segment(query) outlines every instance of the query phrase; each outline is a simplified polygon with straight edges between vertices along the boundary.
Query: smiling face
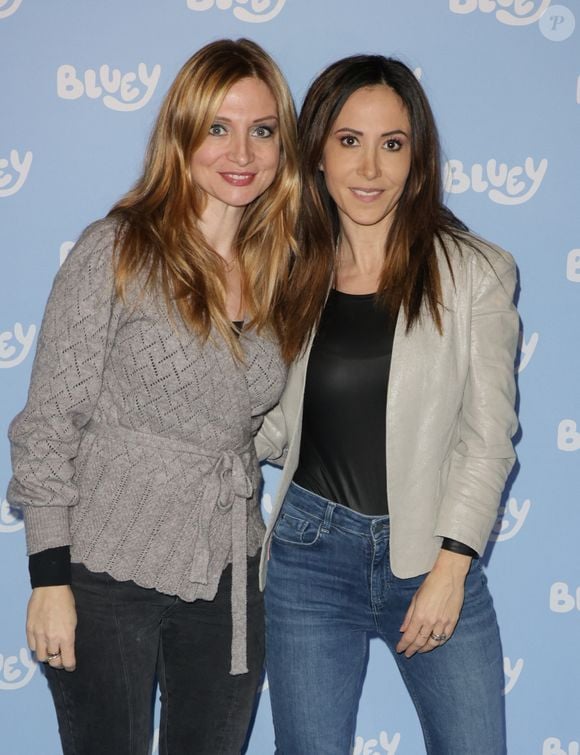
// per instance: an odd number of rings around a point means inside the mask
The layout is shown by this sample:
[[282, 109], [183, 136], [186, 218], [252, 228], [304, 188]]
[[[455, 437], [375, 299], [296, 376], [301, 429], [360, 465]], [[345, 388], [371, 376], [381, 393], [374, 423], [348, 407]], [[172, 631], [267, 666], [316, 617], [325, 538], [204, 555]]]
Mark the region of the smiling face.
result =
[[383, 233], [387, 232], [392, 220], [394, 210], [403, 192], [410, 169], [411, 159], [410, 124], [406, 109], [398, 95], [386, 85], [359, 88], [347, 100], [331, 128], [324, 149], [320, 167], [324, 174], [327, 188], [338, 209], [341, 225], [352, 223], [356, 225], [375, 226]]
[[280, 154], [280, 144], [278, 124], [278, 111], [275, 100], [268, 86], [261, 80], [254, 78], [244, 78], [232, 85], [226, 94], [207, 135], [201, 145], [193, 154], [191, 165], [192, 180], [206, 193], [207, 207], [223, 205], [241, 208], [249, 204], [263, 193], [274, 181], [278, 169]]

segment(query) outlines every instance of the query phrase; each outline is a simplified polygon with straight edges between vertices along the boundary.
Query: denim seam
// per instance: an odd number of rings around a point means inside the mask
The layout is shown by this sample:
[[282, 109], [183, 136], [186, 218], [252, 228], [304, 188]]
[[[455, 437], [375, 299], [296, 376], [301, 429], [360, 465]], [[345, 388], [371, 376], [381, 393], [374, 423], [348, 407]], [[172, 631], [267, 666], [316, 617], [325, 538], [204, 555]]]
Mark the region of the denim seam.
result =
[[[161, 625], [160, 634], [159, 648], [158, 652], [161, 656], [162, 663], [160, 665], [161, 676], [163, 677], [163, 685], [165, 689], [165, 699], [163, 707], [164, 708], [162, 717], [163, 727], [163, 733], [161, 730], [161, 726], [160, 724], [159, 741], [159, 751], [160, 755], [167, 755], [169, 750], [168, 737], [168, 725], [169, 717], [168, 713], [169, 705], [169, 690], [167, 682], [166, 667], [163, 649], [163, 630]], [[163, 618], [161, 622], [162, 625]]]
[[116, 607], [110, 599], [110, 604], [114, 614], [115, 620], [115, 624], [117, 631], [117, 640], [119, 648], [121, 663], [127, 698], [129, 730], [129, 753], [133, 753], [134, 737], [133, 733], [134, 723], [134, 711], [132, 710], [131, 701], [129, 678], [125, 657], [123, 644], [121, 638], [121, 633], [119, 619]]
[[[329, 531], [334, 530], [335, 529], [345, 534], [352, 535], [363, 539], [368, 537], [368, 532], [360, 532], [352, 530], [338, 524], [333, 519]], [[311, 512], [304, 511], [293, 504], [291, 506], [303, 515], [305, 521], [307, 521], [314, 526], [319, 526], [324, 523], [325, 519], [317, 516]], [[281, 539], [275, 534], [276, 524], [272, 530], [272, 536]]]
[[61, 696], [66, 714], [66, 721], [68, 726], [71, 745], [72, 743], [73, 751], [71, 755], [78, 752], [75, 740], [74, 731], [74, 727], [72, 723], [71, 709], [66, 691], [66, 687], [62, 684], [60, 673], [70, 673], [61, 671], [53, 668], [52, 672]]
[[[416, 696], [412, 687], [411, 680], [405, 669], [400, 664], [399, 669], [401, 675], [405, 681], [405, 685], [414, 704], [421, 726], [427, 750], [427, 754], [433, 753], [431, 741], [426, 723], [428, 718], [422, 708], [420, 701]], [[382, 638], [386, 643], [386, 637], [381, 633]]]

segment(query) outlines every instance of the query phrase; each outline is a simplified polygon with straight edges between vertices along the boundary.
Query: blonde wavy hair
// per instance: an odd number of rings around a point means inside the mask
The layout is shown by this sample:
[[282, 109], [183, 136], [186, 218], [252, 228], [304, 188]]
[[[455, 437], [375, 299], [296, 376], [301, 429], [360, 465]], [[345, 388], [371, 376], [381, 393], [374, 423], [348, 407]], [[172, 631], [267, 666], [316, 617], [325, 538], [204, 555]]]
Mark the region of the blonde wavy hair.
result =
[[277, 104], [280, 140], [280, 161], [275, 179], [269, 188], [244, 209], [235, 243], [241, 271], [248, 325], [259, 330], [270, 329], [279, 340], [284, 351], [285, 328], [282, 310], [291, 259], [296, 249], [294, 234], [300, 191], [297, 162], [295, 107], [286, 81], [272, 58], [258, 45], [248, 39], [223, 40], [210, 43], [197, 52], [184, 64], [167, 93], [151, 134], [142, 175], [131, 190], [114, 205], [109, 215], [119, 218], [115, 275], [117, 294], [125, 299], [129, 284], [145, 272], [145, 290], [160, 288], [170, 312], [176, 308], [184, 323], [206, 340], [216, 329], [238, 359], [242, 358], [241, 348], [225, 309], [225, 267], [222, 259], [203, 236], [198, 223], [205, 204], [205, 193], [194, 183], [191, 173], [191, 159], [206, 137], [224, 97], [232, 85], [245, 78], [257, 78], [268, 86]]

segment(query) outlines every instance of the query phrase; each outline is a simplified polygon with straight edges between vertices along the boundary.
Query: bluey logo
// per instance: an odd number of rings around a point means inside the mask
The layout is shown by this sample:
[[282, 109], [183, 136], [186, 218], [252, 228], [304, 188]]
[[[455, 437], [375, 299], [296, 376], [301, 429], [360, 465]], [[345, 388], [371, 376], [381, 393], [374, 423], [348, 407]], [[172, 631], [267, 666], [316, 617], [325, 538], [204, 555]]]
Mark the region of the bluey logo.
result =
[[580, 283], [580, 249], [572, 249], [568, 254], [567, 259], [566, 272], [566, 276], [569, 281], [577, 283]]
[[449, 7], [452, 12], [458, 14], [467, 14], [477, 11], [484, 13], [495, 13], [496, 19], [501, 23], [512, 26], [521, 26], [533, 24], [539, 20], [550, 4], [550, 0], [540, 0], [539, 4], [532, 0], [449, 0]]
[[74, 242], [70, 241], [66, 241], [61, 244], [59, 250], [59, 266], [61, 266], [68, 256], [68, 255], [74, 246]]
[[[278, 16], [287, 1], [284, 0], [243, 0], [230, 0], [187, 0], [187, 6], [190, 10], [199, 11], [206, 11], [211, 9], [215, 6], [218, 10], [229, 10], [233, 6], [233, 14], [238, 20], [249, 23], [261, 23], [268, 22]], [[245, 7], [249, 4], [250, 10]]]
[[500, 542], [508, 540], [516, 536], [523, 526], [531, 507], [531, 502], [528, 498], [522, 502], [521, 506], [518, 506], [517, 498], [511, 497], [505, 505], [500, 507], [498, 514], [498, 518], [491, 534], [491, 539]]
[[543, 744], [542, 755], [580, 755], [580, 743], [577, 741], [571, 741], [566, 748], [566, 745], [558, 738], [554, 737], [550, 737], [545, 739]]
[[571, 419], [564, 419], [559, 423], [557, 437], [557, 446], [559, 450], [570, 452], [580, 450], [580, 432], [577, 431], [577, 425], [575, 421]]
[[353, 755], [385, 755], [394, 755], [399, 747], [401, 736], [398, 732], [390, 740], [387, 731], [381, 731], [379, 735], [378, 739], [374, 738], [367, 740], [360, 736], [356, 737], [353, 751]]
[[25, 687], [31, 680], [37, 668], [37, 664], [32, 659], [26, 648], [21, 648], [17, 656], [5, 656], [0, 653], [0, 690], [12, 691]]
[[580, 612], [580, 587], [577, 587], [574, 594], [570, 592], [570, 588], [566, 582], [556, 582], [551, 585], [550, 591], [549, 602], [550, 610], [555, 613], [568, 613], [576, 609]]
[[512, 663], [509, 657], [504, 657], [503, 665], [506, 682], [503, 692], [504, 696], [510, 693], [513, 689], [518, 681], [524, 666], [524, 660], [521, 658], [517, 659], [516, 663], [512, 665]]
[[486, 193], [493, 202], [504, 205], [517, 205], [525, 203], [536, 194], [545, 176], [548, 165], [546, 157], [541, 159], [536, 168], [533, 157], [526, 157], [523, 166], [517, 165], [510, 167], [505, 163], [499, 163], [494, 159], [488, 160], [485, 167], [479, 163], [475, 163], [466, 170], [461, 160], [451, 159], [445, 164], [445, 175], [444, 182], [446, 191], [451, 194], [461, 194], [469, 190], [479, 193]]
[[79, 78], [75, 66], [68, 64], [61, 65], [57, 70], [57, 94], [61, 99], [75, 100], [85, 95], [92, 99], [102, 99], [105, 106], [113, 110], [122, 112], [135, 111], [145, 106], [150, 100], [159, 81], [161, 70], [160, 64], [154, 65], [150, 74], [145, 63], [138, 63], [137, 72], [127, 72], [122, 74], [120, 69], [116, 68], [112, 69], [106, 64], [100, 66], [98, 73], [93, 69], [87, 69]]
[[11, 533], [23, 529], [24, 523], [21, 517], [13, 514], [9, 504], [4, 498], [0, 503], [0, 533]]
[[8, 159], [0, 157], [0, 197], [6, 197], [14, 194], [20, 190], [24, 184], [28, 176], [33, 156], [32, 151], [27, 151], [22, 159], [16, 149], [11, 149]]
[[517, 372], [519, 373], [523, 372], [528, 365], [537, 347], [539, 339], [539, 333], [533, 332], [527, 342], [523, 333], [520, 336], [518, 352], [519, 356], [517, 364]]
[[[13, 331], [8, 330], [0, 333], [0, 368], [9, 368], [16, 367], [24, 361], [30, 352], [36, 332], [36, 326], [32, 323], [25, 332], [21, 323], [15, 323]], [[16, 341], [16, 346], [11, 342]]]
[[0, 0], [0, 19], [6, 18], [16, 12], [21, 4], [22, 0]]

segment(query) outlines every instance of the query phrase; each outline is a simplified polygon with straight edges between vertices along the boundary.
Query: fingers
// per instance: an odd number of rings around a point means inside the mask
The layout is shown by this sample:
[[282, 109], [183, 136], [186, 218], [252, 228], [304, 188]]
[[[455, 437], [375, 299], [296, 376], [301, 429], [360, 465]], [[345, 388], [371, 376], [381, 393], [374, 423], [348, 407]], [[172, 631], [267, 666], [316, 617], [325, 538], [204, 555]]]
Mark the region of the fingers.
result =
[[422, 623], [415, 618], [410, 621], [407, 629], [401, 638], [396, 648], [398, 653], [403, 653], [409, 659], [412, 655], [424, 647], [429, 643], [430, 633], [428, 625]]
[[413, 656], [416, 652], [421, 653], [429, 652], [439, 647], [449, 640], [455, 628], [455, 624], [449, 623], [443, 624], [439, 622], [435, 624], [430, 628], [428, 623], [424, 624], [415, 623], [411, 622], [410, 626], [401, 638], [396, 648], [397, 653], [404, 653], [405, 657], [409, 658]]
[[35, 653], [38, 662], [48, 663], [51, 667], [59, 669], [64, 669], [68, 671], [73, 671], [76, 667], [76, 662], [74, 646], [74, 635], [64, 638], [52, 638], [48, 641], [45, 637], [32, 635], [31, 641], [29, 638], [29, 646]]
[[454, 627], [449, 629], [449, 625], [442, 626], [441, 624], [437, 624], [433, 628], [429, 635], [427, 642], [422, 647], [417, 650], [417, 652], [422, 653], [430, 652], [444, 644], [450, 637], [453, 632]]
[[57, 586], [53, 587], [35, 588], [29, 602], [26, 632], [28, 642], [38, 661], [48, 663], [52, 668], [74, 670], [76, 664], [74, 646], [76, 622], [76, 612], [72, 593], [69, 586]]
[[63, 668], [68, 671], [73, 671], [76, 667], [76, 660], [74, 646], [74, 636], [71, 640], [61, 642], [61, 659]]
[[416, 599], [414, 595], [410, 604], [400, 629], [401, 632], [406, 632], [411, 622], [415, 606]]

